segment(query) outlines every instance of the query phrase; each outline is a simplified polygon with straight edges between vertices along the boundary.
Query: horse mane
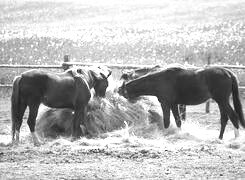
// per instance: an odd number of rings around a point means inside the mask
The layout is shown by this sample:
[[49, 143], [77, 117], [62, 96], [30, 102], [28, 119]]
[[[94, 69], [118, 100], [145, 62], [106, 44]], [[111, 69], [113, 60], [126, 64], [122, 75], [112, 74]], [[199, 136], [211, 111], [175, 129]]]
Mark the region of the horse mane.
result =
[[89, 87], [89, 88], [93, 87], [95, 79], [93, 78], [95, 78], [90, 68], [88, 67], [84, 67], [82, 68], [78, 66], [75, 66], [71, 68], [65, 71], [65, 72], [69, 74], [73, 77], [77, 77], [82, 79], [82, 80], [87, 82], [85, 82]]
[[133, 80], [131, 80], [127, 83], [138, 80], [145, 80], [147, 77], [147, 79], [150, 78], [158, 77], [160, 75], [164, 73], [174, 71], [178, 71], [187, 70], [187, 68], [185, 66], [178, 64], [171, 65], [173, 64], [170, 65], [164, 68], [162, 68], [158, 71], [156, 71], [150, 72]]
[[106, 78], [107, 79], [111, 74], [111, 70], [109, 69], [105, 66], [87, 66], [83, 67], [79, 66], [75, 66], [65, 71], [68, 73], [73, 77], [78, 77], [84, 79], [82, 80], [86, 80], [89, 85], [90, 88], [93, 87], [96, 82], [96, 80], [102, 80]]

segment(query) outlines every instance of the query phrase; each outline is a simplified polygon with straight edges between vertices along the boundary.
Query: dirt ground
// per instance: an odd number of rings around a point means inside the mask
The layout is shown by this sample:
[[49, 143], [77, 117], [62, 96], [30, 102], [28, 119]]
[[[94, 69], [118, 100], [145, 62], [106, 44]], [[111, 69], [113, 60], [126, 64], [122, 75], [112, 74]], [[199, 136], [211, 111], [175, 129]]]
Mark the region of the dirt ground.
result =
[[[245, 3], [241, 0], [215, 0], [211, 1], [199, 0], [174, 1], [144, 0], [137, 1], [123, 0], [92, 1], [58, 0], [27, 0], [18, 1], [12, 0], [0, 1], [0, 60], [2, 64], [61, 64], [65, 54], [70, 55], [71, 59], [86, 62], [97, 62], [117, 64], [168, 64], [174, 62], [196, 64], [206, 64], [207, 57], [212, 56], [211, 63], [232, 64], [244, 63], [244, 40], [245, 32], [244, 15]], [[234, 140], [234, 134], [230, 122], [226, 129], [223, 141], [217, 140], [220, 128], [219, 119], [219, 112], [213, 107], [210, 114], [205, 114], [203, 105], [195, 108], [188, 107], [187, 119], [180, 132], [173, 126], [163, 132], [158, 130], [156, 126], [144, 126], [134, 127], [135, 132], [124, 129], [104, 134], [99, 138], [89, 139], [85, 137], [71, 143], [69, 138], [60, 137], [56, 139], [44, 139], [44, 144], [39, 147], [34, 147], [29, 134], [29, 130], [26, 124], [26, 115], [21, 130], [21, 141], [19, 145], [9, 146], [10, 138], [10, 113], [9, 94], [0, 88], [0, 107], [0, 179], [240, 179], [245, 179], [245, 131], [241, 130], [239, 139]], [[4, 68], [0, 72], [0, 83], [12, 83], [14, 74], [19, 75], [22, 69], [13, 70]]]
[[[129, 133], [124, 129], [111, 133], [107, 133], [103, 137], [91, 139], [83, 138], [76, 141], [72, 142], [67, 138], [62, 137], [55, 139], [42, 139], [46, 142], [40, 147], [34, 147], [30, 139], [26, 122], [21, 130], [21, 142], [19, 145], [9, 146], [10, 136], [9, 104], [7, 99], [1, 99], [0, 125], [0, 179], [194, 179], [198, 178], [205, 179], [213, 179], [220, 178], [230, 179], [245, 178], [245, 134], [244, 130], [240, 132], [241, 136], [238, 140], [232, 139], [233, 133], [230, 124], [226, 130], [224, 140], [220, 141], [215, 138], [218, 136], [219, 123], [209, 123], [210, 119], [217, 117], [217, 111], [212, 112], [208, 115], [196, 112], [188, 112], [189, 119], [201, 118], [203, 122], [203, 124], [195, 124], [188, 122], [184, 122], [182, 132], [178, 132], [173, 126], [167, 133], [162, 134], [158, 132], [144, 132], [158, 134], [153, 138], [142, 138]], [[202, 125], [205, 124], [205, 129]]]
[[1, 147], [1, 162], [0, 167], [1, 175], [1, 179], [159, 179], [208, 178], [245, 178], [245, 164], [244, 153], [239, 152], [225, 151], [218, 150], [213, 146], [208, 146], [204, 145], [200, 148], [189, 149], [189, 148], [175, 150], [171, 150], [167, 148], [161, 149], [149, 149], [133, 147], [114, 148], [98, 148], [86, 149], [86, 147], [76, 150], [72, 150], [64, 148], [54, 150], [44, 146], [36, 148], [26, 146], [21, 150], [15, 147]]

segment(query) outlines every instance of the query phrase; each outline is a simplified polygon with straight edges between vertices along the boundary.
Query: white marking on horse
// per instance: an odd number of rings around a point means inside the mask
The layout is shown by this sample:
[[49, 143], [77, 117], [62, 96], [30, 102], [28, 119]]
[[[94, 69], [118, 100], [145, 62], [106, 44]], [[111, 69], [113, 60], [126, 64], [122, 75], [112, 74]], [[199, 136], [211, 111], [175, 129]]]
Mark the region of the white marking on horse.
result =
[[34, 132], [31, 133], [33, 141], [33, 142], [35, 146], [40, 146], [41, 144], [41, 143], [36, 133]]
[[16, 141], [19, 142], [19, 136], [20, 132], [16, 130]]
[[234, 127], [234, 130], [235, 138], [238, 138], [239, 136], [239, 129], [238, 129]]

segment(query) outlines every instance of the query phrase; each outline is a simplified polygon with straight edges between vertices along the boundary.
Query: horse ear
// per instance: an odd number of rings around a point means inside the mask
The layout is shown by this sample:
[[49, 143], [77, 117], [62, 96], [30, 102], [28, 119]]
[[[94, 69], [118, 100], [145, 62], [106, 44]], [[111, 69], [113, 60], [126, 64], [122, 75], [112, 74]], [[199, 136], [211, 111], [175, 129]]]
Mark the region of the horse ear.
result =
[[107, 79], [112, 73], [111, 69], [110, 71], [109, 69], [109, 73], [106, 77], [103, 73], [100, 73], [100, 74], [103, 79]]
[[109, 70], [109, 74], [108, 74], [107, 78], [113, 73], [111, 72], [113, 71]]
[[101, 75], [103, 79], [107, 79], [107, 77], [102, 73], [99, 74]]
[[125, 81], [123, 81], [122, 88], [125, 89], [126, 85], [125, 86]]

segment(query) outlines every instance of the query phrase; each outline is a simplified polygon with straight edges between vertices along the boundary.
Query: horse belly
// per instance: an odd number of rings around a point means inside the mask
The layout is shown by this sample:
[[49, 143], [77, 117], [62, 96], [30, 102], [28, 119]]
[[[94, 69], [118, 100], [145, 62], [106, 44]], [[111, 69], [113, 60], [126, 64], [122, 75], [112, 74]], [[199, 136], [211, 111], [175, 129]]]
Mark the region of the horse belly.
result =
[[69, 108], [73, 109], [73, 105], [72, 100], [71, 98], [67, 98], [63, 96], [60, 96], [44, 95], [42, 99], [42, 103], [47, 106], [53, 108]]
[[52, 83], [48, 83], [47, 91], [44, 94], [42, 99], [42, 103], [47, 106], [54, 108], [73, 108], [73, 102], [75, 93], [73, 84], [72, 83], [68, 83], [64, 84], [65, 83], [55, 82], [53, 81]]
[[204, 88], [194, 87], [190, 87], [183, 91], [180, 90], [177, 100], [179, 102], [177, 102], [178, 104], [193, 105], [197, 105], [202, 103], [209, 99], [211, 97], [209, 92], [208, 89]]

